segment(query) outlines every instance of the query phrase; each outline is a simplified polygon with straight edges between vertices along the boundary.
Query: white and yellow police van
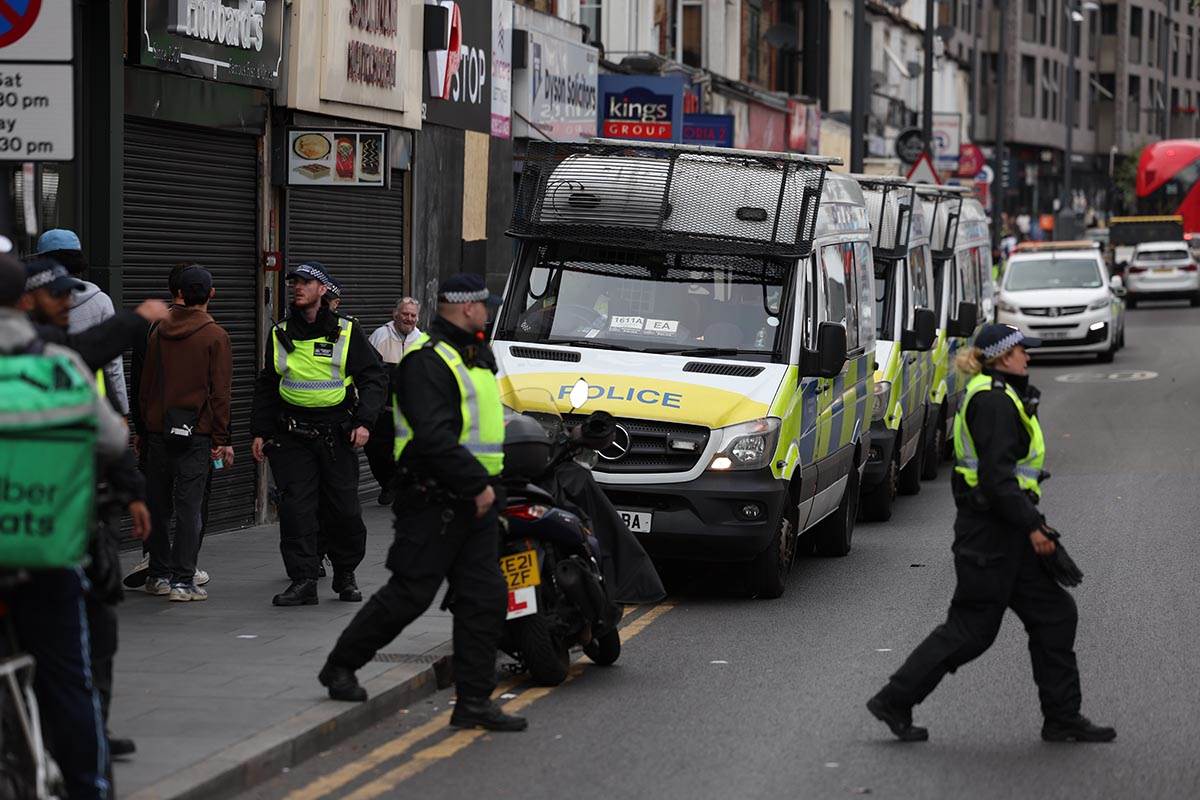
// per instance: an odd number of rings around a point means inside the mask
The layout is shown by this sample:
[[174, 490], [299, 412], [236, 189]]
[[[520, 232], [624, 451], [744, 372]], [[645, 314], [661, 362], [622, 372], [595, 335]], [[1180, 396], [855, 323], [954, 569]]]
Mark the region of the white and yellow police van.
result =
[[953, 456], [949, 428], [965, 393], [965, 383], [953, 365], [960, 346], [969, 346], [978, 330], [991, 319], [985, 312], [985, 295], [990, 308], [992, 292], [990, 288], [990, 241], [982, 208], [963, 187], [923, 186], [917, 188], [931, 231], [930, 240], [935, 296], [935, 311], [938, 321], [935, 342], [932, 351], [934, 370], [930, 393], [930, 424], [926, 431], [922, 478], [928, 480], [936, 479], [941, 462]]
[[864, 520], [881, 521], [891, 518], [896, 493], [919, 493], [924, 449], [924, 438], [930, 410], [929, 394], [933, 376], [932, 346], [935, 338], [936, 318], [929, 236], [923, 205], [917, 198], [915, 186], [897, 178], [859, 175], [871, 223], [874, 261], [874, 296], [876, 331], [871, 446], [863, 479], [861, 503]]
[[850, 551], [861, 471], [867, 450], [874, 333], [869, 225], [861, 192], [854, 180], [828, 172], [829, 159], [713, 148], [594, 140], [586, 144], [530, 143], [510, 231], [520, 244], [492, 341], [500, 365], [501, 391], [524, 412], [552, 411], [568, 418], [605, 409], [617, 418], [619, 434], [594, 467], [594, 476], [654, 558], [747, 564], [752, 591], [762, 597], [779, 597], [800, 540], [822, 555], [841, 556]]

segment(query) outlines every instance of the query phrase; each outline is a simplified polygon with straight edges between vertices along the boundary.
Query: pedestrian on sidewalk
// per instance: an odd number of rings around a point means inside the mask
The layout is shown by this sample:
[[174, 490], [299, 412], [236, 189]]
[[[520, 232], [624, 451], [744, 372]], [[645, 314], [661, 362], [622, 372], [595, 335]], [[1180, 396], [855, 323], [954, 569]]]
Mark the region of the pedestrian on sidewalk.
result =
[[[369, 340], [387, 369], [390, 376], [407, 349], [411, 348], [421, 335], [421, 331], [417, 327], [420, 305], [416, 299], [407, 296], [400, 299], [394, 308], [391, 321], [372, 332]], [[378, 500], [380, 505], [391, 505], [396, 497], [393, 482], [395, 471], [393, 448], [394, 431], [390, 404], [386, 404], [380, 413], [372, 430], [371, 438], [365, 449], [371, 471], [381, 488]]]
[[[66, 229], [52, 229], [44, 232], [38, 240], [37, 255], [45, 258], [49, 258], [64, 266], [71, 275], [81, 282], [82, 288], [73, 292], [68, 329], [70, 333], [76, 333], [89, 329], [115, 315], [112, 299], [95, 284], [87, 280], [89, 264], [82, 251], [81, 243], [76, 233]], [[127, 415], [130, 410], [122, 359], [116, 358], [104, 366], [104, 374], [106, 395], [119, 413]]]
[[[132, 441], [139, 469], [145, 474], [147, 467], [146, 449], [142, 446], [147, 434], [138, 391], [134, 391], [130, 399], [131, 422], [134, 430]], [[168, 273], [167, 287], [170, 298], [168, 311], [184, 307], [180, 284], [180, 278], [184, 270], [199, 265], [195, 262], [187, 261], [174, 264]], [[142, 557], [123, 578], [123, 586], [132, 589], [144, 587], [149, 571], [150, 555], [148, 542], [143, 542]], [[131, 386], [140, 388], [149, 337], [157, 325], [152, 325], [148, 333], [139, 339], [133, 348], [131, 359]], [[207, 527], [212, 481], [214, 469], [210, 461], [204, 492], [199, 539], [202, 546]], [[210, 580], [210, 574], [197, 565], [194, 580], [195, 586], [204, 587]]]
[[230, 437], [230, 410], [232, 367], [232, 352], [228, 334], [208, 313], [208, 304], [215, 295], [211, 273], [202, 267], [193, 266], [181, 271], [180, 284], [183, 306], [177, 307], [151, 334], [139, 389], [139, 402], [144, 415], [149, 506], [151, 511], [150, 564], [144, 591], [177, 602], [205, 600], [208, 592], [195, 584], [196, 561], [199, 549], [205, 489], [212, 460], [220, 460], [226, 465], [233, 464], [234, 454]]
[[393, 577], [364, 606], [342, 633], [318, 677], [334, 700], [365, 701], [367, 696], [354, 674], [428, 608], [445, 578], [454, 594], [453, 660], [458, 699], [450, 723], [457, 727], [515, 731], [527, 728], [525, 719], [504, 713], [490, 698], [495, 688], [495, 655], [506, 612], [506, 584], [498, 565], [499, 530], [495, 488], [503, 465], [503, 409], [495, 376], [497, 362], [484, 337], [490, 305], [499, 305], [479, 275], [463, 274], [446, 279], [439, 288], [439, 316], [402, 359], [390, 390], [395, 417], [394, 451], [398, 466], [395, 537], [385, 562]]
[[1075, 601], [1050, 575], [1041, 560], [1055, 554], [1055, 537], [1038, 508], [1044, 479], [1045, 442], [1037, 415], [1040, 392], [1029, 384], [1027, 347], [1036, 347], [1041, 341], [1024, 336], [1016, 327], [992, 323], [979, 332], [974, 346], [959, 353], [956, 366], [970, 381], [954, 423], [955, 470], [951, 481], [957, 510], [953, 550], [957, 583], [947, 618], [913, 652], [880, 692], [868, 701], [867, 708], [903, 741], [927, 741], [927, 729], [912, 724], [912, 708], [922, 702], [946, 675], [985, 653], [996, 638], [1006, 610], [1011, 608], [1024, 623], [1043, 715], [1042, 738], [1048, 741], [1106, 742], [1115, 739], [1114, 728], [1097, 726], [1081, 714], [1081, 688], [1074, 646], [1078, 615]]
[[331, 527], [326, 545], [334, 573], [332, 587], [342, 601], [362, 601], [354, 573], [365, 554], [366, 531], [358, 497], [359, 462], [355, 449], [363, 446], [386, 395], [387, 378], [360, 325], [331, 311], [323, 300], [332, 285], [328, 272], [320, 262], [308, 262], [287, 273], [293, 299], [287, 319], [272, 328], [264, 367], [256, 382], [251, 417], [254, 458], [260, 462], [267, 457], [279, 492], [280, 548], [291, 585], [272, 599], [277, 607], [318, 604], [317, 581], [320, 566], [318, 536], [321, 525], [319, 510], [327, 508]]

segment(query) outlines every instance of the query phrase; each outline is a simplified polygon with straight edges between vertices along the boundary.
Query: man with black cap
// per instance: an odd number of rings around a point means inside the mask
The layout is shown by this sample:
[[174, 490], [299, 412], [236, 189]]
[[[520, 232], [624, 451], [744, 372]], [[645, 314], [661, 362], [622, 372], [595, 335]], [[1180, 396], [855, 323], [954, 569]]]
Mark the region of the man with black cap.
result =
[[495, 654], [506, 612], [506, 585], [498, 565], [497, 497], [493, 485], [503, 468], [503, 411], [495, 377], [496, 363], [484, 337], [490, 305], [499, 304], [479, 275], [459, 274], [444, 281], [440, 286], [438, 316], [430, 327], [402, 357], [391, 382], [395, 425], [395, 455], [398, 462], [395, 538], [385, 562], [393, 576], [368, 602], [342, 633], [318, 678], [334, 700], [362, 701], [367, 698], [354, 673], [428, 608], [445, 578], [454, 594], [453, 658], [457, 695], [451, 726], [513, 731], [526, 729], [525, 719], [506, 714], [489, 698], [495, 687]]
[[1011, 325], [991, 324], [980, 331], [973, 346], [960, 351], [955, 365], [968, 379], [965, 397], [954, 421], [955, 471], [951, 482], [957, 509], [953, 550], [957, 584], [947, 618], [916, 649], [866, 707], [902, 741], [926, 741], [929, 731], [912, 723], [912, 707], [922, 702], [946, 675], [983, 654], [994, 642], [1006, 610], [1011, 608], [1025, 625], [1044, 722], [1041, 733], [1045, 741], [1106, 742], [1115, 739], [1115, 729], [1096, 725], [1081, 714], [1081, 689], [1074, 647], [1078, 611], [1074, 600], [1054, 579], [1042, 561], [1055, 555], [1057, 533], [1048, 527], [1038, 506], [1047, 474], [1043, 469], [1047, 448], [1037, 415], [1040, 393], [1029, 384], [1027, 348], [1041, 344]]
[[366, 535], [358, 497], [359, 460], [355, 450], [367, 443], [370, 428], [386, 398], [387, 377], [360, 325], [331, 311], [323, 300], [334, 284], [320, 262], [305, 262], [286, 274], [293, 296], [288, 318], [272, 328], [264, 367], [256, 383], [251, 417], [252, 451], [257, 462], [268, 457], [279, 493], [280, 548], [291, 584], [272, 600], [277, 607], [318, 604], [317, 583], [320, 566], [318, 539], [321, 515], [330, 523], [325, 544], [334, 572], [332, 588], [344, 602], [362, 601], [354, 572], [364, 556]]

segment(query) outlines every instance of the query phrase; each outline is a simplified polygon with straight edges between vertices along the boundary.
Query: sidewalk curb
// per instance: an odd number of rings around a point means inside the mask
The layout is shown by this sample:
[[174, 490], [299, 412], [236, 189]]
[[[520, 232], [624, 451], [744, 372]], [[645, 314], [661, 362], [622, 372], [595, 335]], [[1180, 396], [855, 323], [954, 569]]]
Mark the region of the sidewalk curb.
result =
[[[429, 664], [397, 666], [366, 682], [369, 699], [366, 703], [352, 704], [326, 699], [272, 729], [258, 733], [181, 770], [170, 776], [129, 796], [127, 800], [216, 800], [235, 796], [322, 752], [393, 714], [401, 708], [432, 694], [450, 683], [451, 645], [448, 641], [424, 654], [434, 660]], [[322, 692], [317, 684], [314, 672], [313, 685]]]

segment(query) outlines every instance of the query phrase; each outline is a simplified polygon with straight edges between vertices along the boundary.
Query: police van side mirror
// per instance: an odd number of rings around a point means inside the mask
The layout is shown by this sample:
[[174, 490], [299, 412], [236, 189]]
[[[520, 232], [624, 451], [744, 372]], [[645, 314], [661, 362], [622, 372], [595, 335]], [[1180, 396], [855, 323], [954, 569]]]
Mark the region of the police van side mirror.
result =
[[902, 331], [901, 344], [901, 349], [905, 351], [927, 351], [932, 348], [936, 333], [936, 318], [932, 310], [918, 307], [914, 312], [914, 320], [913, 329]]
[[824, 322], [819, 325], [816, 350], [802, 349], [800, 354], [799, 373], [800, 377], [811, 377], [832, 378], [839, 375], [847, 360], [847, 341], [846, 330], [840, 323]]
[[957, 316], [948, 324], [948, 334], [956, 337], [968, 337], [973, 335], [978, 315], [978, 304], [968, 302], [959, 303]]

